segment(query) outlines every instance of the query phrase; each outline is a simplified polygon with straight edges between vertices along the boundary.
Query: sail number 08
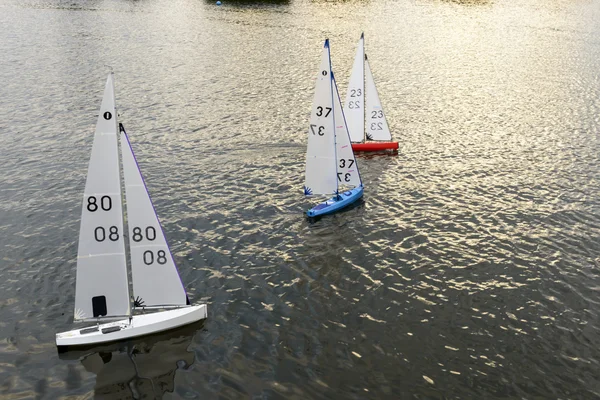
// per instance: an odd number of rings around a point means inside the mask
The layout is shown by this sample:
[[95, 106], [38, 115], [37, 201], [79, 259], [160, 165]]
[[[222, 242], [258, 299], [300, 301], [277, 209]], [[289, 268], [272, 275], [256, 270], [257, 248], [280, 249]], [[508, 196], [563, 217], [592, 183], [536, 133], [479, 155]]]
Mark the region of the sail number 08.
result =
[[[144, 264], [148, 265], [152, 265], [154, 263], [155, 259], [154, 253], [150, 250], [148, 250], [143, 253], [143, 258]], [[156, 262], [161, 265], [163, 265], [167, 263], [166, 252], [163, 250], [159, 250], [156, 254]]]

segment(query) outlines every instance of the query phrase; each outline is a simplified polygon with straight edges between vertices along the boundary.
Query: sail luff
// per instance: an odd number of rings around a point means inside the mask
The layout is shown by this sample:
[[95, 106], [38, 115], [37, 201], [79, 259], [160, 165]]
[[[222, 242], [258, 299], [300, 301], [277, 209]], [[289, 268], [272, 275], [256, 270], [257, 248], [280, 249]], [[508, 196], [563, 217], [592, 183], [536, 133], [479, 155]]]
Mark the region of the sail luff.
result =
[[117, 135], [117, 116], [115, 103], [113, 74], [108, 74], [99, 115], [97, 121], [87, 175], [83, 199], [78, 248], [74, 319], [78, 320], [125, 315], [130, 315], [129, 292], [123, 230], [123, 214], [121, 200], [121, 187]]
[[153, 204], [146, 185], [125, 130], [121, 124], [121, 148], [123, 163], [130, 246], [130, 258], [132, 273], [134, 307], [165, 305], [176, 306], [183, 306], [189, 304], [188, 299], [160, 221]]

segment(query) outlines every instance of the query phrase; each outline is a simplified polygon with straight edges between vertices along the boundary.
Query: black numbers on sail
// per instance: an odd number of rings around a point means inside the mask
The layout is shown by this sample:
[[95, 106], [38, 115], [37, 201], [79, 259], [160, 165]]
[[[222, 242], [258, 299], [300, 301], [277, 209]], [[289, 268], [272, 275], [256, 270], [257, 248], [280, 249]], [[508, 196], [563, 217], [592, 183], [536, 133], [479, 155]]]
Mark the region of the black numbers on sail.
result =
[[[349, 173], [340, 173], [338, 172], [337, 174], [339, 182], [345, 181], [343, 182], [350, 182], [351, 174]], [[342, 179], [342, 174], [344, 178]]]
[[381, 110], [377, 111], [372, 111], [372, 113], [371, 118], [374, 119], [379, 118], [383, 118], [384, 116], [383, 111]]
[[166, 252], [163, 250], [159, 250], [156, 254], [156, 258], [154, 254], [151, 250], [148, 250], [143, 253], [143, 258], [144, 264], [148, 265], [152, 265], [154, 263], [155, 259], [158, 264], [163, 265], [167, 263]]
[[317, 125], [313, 124], [311, 124], [310, 127], [313, 134], [313, 135], [318, 134], [319, 136], [323, 136], [325, 134], [324, 130], [324, 126], [318, 126], [318, 130], [317, 127]]
[[[340, 163], [339, 167], [342, 168], [351, 168], [355, 161], [354, 159], [340, 159]], [[346, 165], [346, 160], [348, 163], [347, 167]]]
[[110, 120], [112, 118], [112, 114], [111, 113], [107, 111], [107, 113], [106, 111], [103, 115], [105, 119], [106, 120]]
[[[94, 237], [97, 242], [102, 242], [106, 240], [107, 236], [106, 231], [104, 227], [96, 227], [94, 231]], [[116, 226], [111, 226], [109, 229], [108, 235], [108, 239], [113, 242], [119, 240], [119, 236], [118, 229]]]
[[88, 211], [93, 212], [97, 211], [100, 205], [101, 210], [107, 211], [111, 210], [112, 206], [112, 200], [110, 196], [102, 196], [100, 199], [99, 205], [98, 203], [97, 198], [94, 196], [89, 196], [87, 200], [87, 205], [86, 207]]
[[360, 109], [360, 101], [356, 100], [357, 101], [349, 101], [348, 106], [349, 109]]
[[378, 123], [371, 123], [370, 129], [371, 131], [376, 130], [383, 130], [382, 123], [380, 122]]
[[134, 227], [132, 231], [133, 232], [132, 239], [133, 241], [138, 242], [142, 241], [144, 238], [144, 236], [148, 241], [152, 241], [156, 239], [156, 231], [154, 227], [150, 226], [149, 226], [145, 228], [145, 236], [144, 235], [141, 228], [139, 227]]
[[351, 93], [350, 97], [358, 97], [362, 95], [362, 93], [361, 89], [351, 89]]
[[[320, 117], [321, 116], [323, 116], [324, 107], [318, 106], [316, 115]], [[333, 109], [329, 107], [325, 107], [326, 113], [324, 116], [324, 117], [328, 117], [330, 113], [332, 110]]]

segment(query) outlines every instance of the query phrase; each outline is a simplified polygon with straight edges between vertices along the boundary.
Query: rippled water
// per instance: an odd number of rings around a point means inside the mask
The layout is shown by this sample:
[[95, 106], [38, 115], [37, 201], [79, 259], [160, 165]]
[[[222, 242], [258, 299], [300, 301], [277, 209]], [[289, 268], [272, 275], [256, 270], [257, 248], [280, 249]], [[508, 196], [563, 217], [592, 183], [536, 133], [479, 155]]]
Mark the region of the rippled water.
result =
[[[225, 0], [220, 8], [209, 0], [93, 1], [0, 0], [0, 398], [151, 398], [165, 392], [165, 398], [374, 398], [600, 398], [600, 202], [600, 23], [600, 1], [524, 0], [242, 1]], [[109, 65], [115, 72], [117, 103], [192, 300], [209, 302], [209, 319], [193, 329], [60, 358], [54, 345], [54, 333], [71, 328], [80, 207], [94, 126]], [[323, 38], [331, 39], [333, 68], [344, 94], [357, 40], [363, 30], [372, 68], [394, 137], [402, 143], [398, 156], [363, 156], [358, 159], [366, 188], [363, 202], [347, 211], [310, 223], [302, 213], [314, 203], [302, 197], [306, 129]]]

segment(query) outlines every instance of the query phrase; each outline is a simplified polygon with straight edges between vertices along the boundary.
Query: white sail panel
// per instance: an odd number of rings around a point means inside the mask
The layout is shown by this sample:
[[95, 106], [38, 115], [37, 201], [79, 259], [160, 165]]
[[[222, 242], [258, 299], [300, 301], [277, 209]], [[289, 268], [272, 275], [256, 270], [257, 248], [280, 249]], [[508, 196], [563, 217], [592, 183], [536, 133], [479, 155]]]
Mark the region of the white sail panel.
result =
[[308, 138], [305, 181], [304, 191], [306, 195], [320, 194], [325, 195], [336, 193], [337, 189], [334, 136], [334, 119], [332, 93], [332, 82], [329, 43], [326, 39], [315, 88], [315, 92], [308, 131]]
[[351, 144], [348, 130], [335, 78], [333, 78], [334, 98], [334, 112], [336, 139], [336, 148], [337, 170], [338, 185], [343, 186], [349, 186], [356, 187], [362, 184], [355, 157]]
[[365, 55], [365, 63], [366, 95], [366, 135], [368, 140], [383, 141], [391, 141], [391, 134], [387, 122], [369, 65], [368, 60]]
[[186, 294], [164, 234], [149, 195], [126, 133], [121, 126], [121, 147], [126, 197], [127, 220], [128, 226], [131, 261], [134, 303], [135, 307], [150, 306], [182, 306], [188, 303]]
[[348, 88], [344, 105], [344, 113], [352, 142], [363, 142], [365, 138], [364, 135], [365, 122], [364, 103], [365, 94], [364, 79], [364, 33], [359, 40], [351, 74]]
[[113, 77], [111, 73], [107, 80], [94, 138], [83, 199], [78, 250], [75, 303], [75, 320], [86, 319], [107, 316], [125, 316], [130, 314], [130, 304], [123, 232], [123, 217], [121, 201], [121, 187], [119, 167], [117, 131], [117, 117], [115, 105]]

